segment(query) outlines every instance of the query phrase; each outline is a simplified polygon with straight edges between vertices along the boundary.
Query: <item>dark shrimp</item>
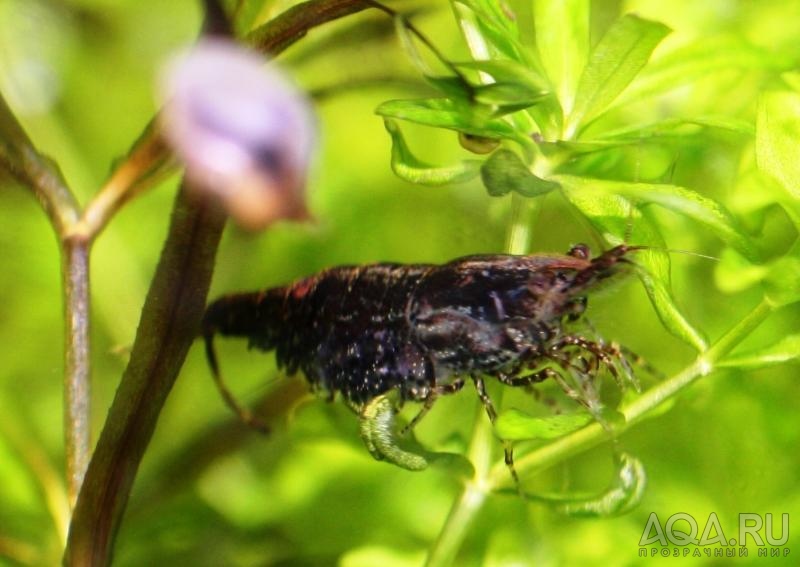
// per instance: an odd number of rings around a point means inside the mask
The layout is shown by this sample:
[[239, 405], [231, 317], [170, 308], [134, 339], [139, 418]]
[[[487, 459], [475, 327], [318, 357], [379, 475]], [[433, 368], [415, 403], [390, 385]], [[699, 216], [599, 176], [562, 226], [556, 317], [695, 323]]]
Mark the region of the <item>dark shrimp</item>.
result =
[[[631, 262], [625, 256], [640, 247], [620, 245], [592, 259], [587, 246], [578, 244], [565, 255], [480, 255], [463, 257], [441, 265], [382, 264], [335, 267], [283, 287], [256, 292], [223, 296], [208, 306], [202, 326], [210, 365], [228, 404], [249, 420], [221, 383], [212, 342], [214, 334], [248, 337], [250, 347], [276, 352], [278, 366], [290, 374], [303, 373], [313, 389], [325, 392], [331, 398], [338, 394], [361, 416], [361, 434], [372, 455], [415, 471], [427, 466], [424, 457], [401, 450], [394, 441], [393, 420], [396, 409], [386, 396], [394, 391], [401, 402], [422, 402], [422, 409], [406, 429], [416, 424], [439, 396], [460, 391], [466, 377], [472, 380], [492, 422], [497, 415], [486, 391], [483, 377], [490, 376], [509, 386], [528, 386], [552, 377], [572, 396], [598, 415], [591, 379], [603, 367], [620, 381], [635, 383], [628, 365], [618, 347], [565, 332], [565, 324], [580, 319], [587, 305], [587, 293]], [[506, 445], [506, 461], [513, 470], [511, 447]]]

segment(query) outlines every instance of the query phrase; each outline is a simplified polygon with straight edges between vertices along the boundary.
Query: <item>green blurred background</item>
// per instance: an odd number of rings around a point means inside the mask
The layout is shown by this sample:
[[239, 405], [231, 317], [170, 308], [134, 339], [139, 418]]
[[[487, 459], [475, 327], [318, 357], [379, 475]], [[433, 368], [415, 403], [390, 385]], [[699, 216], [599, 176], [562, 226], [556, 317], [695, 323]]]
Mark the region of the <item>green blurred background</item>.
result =
[[[287, 409], [275, 434], [266, 439], [241, 427], [223, 442], [211, 434], [233, 421], [214, 389], [199, 343], [193, 348], [166, 407], [136, 483], [116, 547], [115, 565], [420, 565], [458, 492], [459, 480], [441, 469], [414, 474], [373, 460], [360, 443], [355, 416], [342, 405], [316, 400]], [[464, 254], [503, 251], [509, 219], [509, 201], [489, 198], [478, 181], [445, 189], [414, 186], [396, 179], [389, 168], [390, 140], [373, 108], [386, 99], [420, 96], [428, 92], [398, 45], [390, 22], [375, 13], [363, 13], [317, 30], [281, 57], [300, 85], [316, 94], [322, 142], [309, 190], [313, 224], [281, 224], [258, 236], [229, 227], [220, 248], [211, 296], [278, 285], [328, 266], [378, 261], [439, 262]], [[800, 423], [796, 363], [750, 372], [720, 371], [694, 385], [668, 412], [625, 433], [621, 444], [644, 462], [650, 483], [639, 508], [619, 518], [587, 520], [564, 517], [513, 496], [491, 495], [469, 532], [458, 565], [796, 564], [796, 560], [758, 559], [753, 545], [748, 559], [638, 559], [639, 541], [649, 514], [690, 513], [703, 525], [711, 511], [733, 532], [740, 512], [799, 515]], [[83, 204], [155, 112], [153, 79], [166, 56], [194, 41], [201, 18], [197, 3], [189, 0], [0, 0], [0, 89], [39, 148], [56, 159]], [[0, 326], [0, 564], [57, 564], [61, 543], [41, 487], [57, 487], [63, 469], [62, 412], [62, 310], [57, 243], [45, 217], [30, 193], [0, 178], [2, 303]], [[97, 241], [92, 255], [93, 431], [99, 431], [126, 361], [145, 295], [164, 237], [178, 179], [173, 179], [126, 206]], [[784, 214], [754, 193], [738, 176], [752, 142], [735, 136], [709, 133], [642, 149], [611, 167], [657, 177], [669, 170], [669, 181], [693, 188], [726, 204], [756, 233], [767, 255], [781, 253], [796, 236]], [[635, 1], [593, 3], [592, 24], [599, 34], [617, 15], [630, 11], [665, 23], [675, 30], [662, 47], [667, 50], [699, 38], [737, 36], [783, 57], [798, 59], [799, 1], [764, 2]], [[662, 329], [639, 283], [634, 278], [591, 299], [589, 316], [604, 336], [620, 340], [668, 376], [692, 361], [693, 351]], [[728, 296], [715, 288], [713, 263], [686, 256], [673, 257], [674, 294], [690, 321], [714, 339], [761, 300], [758, 288]], [[660, 106], [630, 109], [659, 116], [706, 108], [752, 120], [758, 93], [769, 85], [769, 75], [756, 69], [718, 74], [681, 89]], [[420, 441], [431, 448], [462, 451], [479, 408], [469, 387], [461, 395], [439, 401], [417, 430]], [[612, 449], [606, 444], [526, 481], [529, 490], [599, 491], [613, 475]], [[242, 342], [221, 343], [224, 370], [242, 399], [253, 402], [281, 381], [271, 356], [247, 352]], [[533, 251], [563, 252], [574, 242], [601, 243], [556, 197], [546, 197], [533, 230]], [[415, 20], [453, 60], [466, 54], [447, 2], [407, 3], [420, 11]], [[688, 220], [660, 214], [669, 247], [716, 255], [722, 245]], [[466, 155], [452, 134], [407, 127], [408, 143], [429, 162], [444, 163]], [[741, 348], [765, 346], [797, 330], [798, 308], [777, 311]], [[246, 2], [247, 17], [260, 22], [289, 5], [285, 2]], [[523, 24], [531, 9], [524, 0], [509, 2]], [[793, 531], [786, 547], [800, 555], [800, 539]]]

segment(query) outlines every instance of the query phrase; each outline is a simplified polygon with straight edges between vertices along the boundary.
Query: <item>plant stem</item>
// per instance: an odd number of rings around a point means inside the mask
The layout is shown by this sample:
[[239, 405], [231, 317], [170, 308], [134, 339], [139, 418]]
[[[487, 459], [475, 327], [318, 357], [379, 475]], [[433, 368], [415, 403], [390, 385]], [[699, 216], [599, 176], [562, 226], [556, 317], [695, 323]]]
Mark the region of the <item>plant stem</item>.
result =
[[292, 7], [273, 19], [249, 33], [246, 39], [253, 47], [264, 53], [279, 53], [305, 36], [310, 29], [325, 23], [374, 6], [364, 0], [308, 0]]
[[79, 566], [106, 565], [110, 563], [112, 546], [139, 464], [155, 428], [158, 417], [199, 326], [211, 277], [214, 257], [224, 223], [224, 216], [215, 208], [189, 202], [184, 188], [179, 194], [173, 215], [169, 234], [146, 301], [129, 363], [116, 394], [87, 472], [74, 512], [64, 564]]
[[483, 406], [479, 404], [467, 455], [475, 470], [473, 478], [467, 481], [454, 501], [446, 519], [426, 559], [425, 567], [446, 567], [452, 564], [478, 512], [481, 508], [489, 492], [487, 480], [493, 458], [493, 436], [491, 423], [485, 418]]
[[[643, 420], [663, 403], [672, 398], [696, 381], [712, 372], [716, 363], [742, 341], [770, 315], [773, 309], [770, 303], [764, 300], [750, 313], [719, 339], [714, 345], [678, 374], [664, 381], [628, 404], [620, 408], [626, 419], [625, 423], [617, 428], [615, 434], [620, 434], [638, 422]], [[516, 466], [519, 473], [528, 475], [533, 474], [562, 461], [569, 457], [609, 440], [609, 433], [595, 422], [536, 450], [516, 461]], [[510, 486], [505, 465], [499, 464], [493, 467], [490, 480], [494, 489]]]
[[74, 229], [75, 235], [90, 240], [95, 239], [117, 211], [128, 201], [161, 179], [159, 173], [170, 173], [169, 168], [164, 167], [169, 161], [170, 152], [159, 136], [155, 117], [136, 142], [126, 158], [116, 167], [101, 189], [86, 206], [79, 222]]
[[0, 95], [0, 167], [4, 168], [26, 188], [32, 191], [48, 217], [58, 237], [62, 238], [77, 220], [80, 214], [80, 208], [77, 201], [67, 185], [57, 167], [47, 158], [37, 151], [4, 99]]
[[64, 427], [66, 445], [67, 479], [69, 506], [74, 507], [89, 460], [91, 436], [90, 421], [90, 395], [89, 278], [89, 245], [86, 240], [71, 238], [64, 241], [62, 247], [62, 263], [64, 290], [65, 348]]
[[66, 470], [70, 506], [74, 504], [89, 460], [90, 448], [90, 407], [89, 272], [89, 243], [86, 239], [72, 237], [71, 233], [78, 222], [80, 207], [57, 167], [36, 149], [4, 100], [0, 96], [0, 165], [33, 193], [46, 213], [61, 244], [62, 274], [65, 319], [64, 430], [66, 453]]
[[538, 209], [539, 204], [539, 200], [524, 197], [514, 192], [511, 196], [511, 226], [507, 237], [506, 250], [508, 254], [525, 254], [529, 252], [531, 239], [532, 225], [532, 221]]
[[[119, 386], [87, 471], [77, 502], [70, 529], [64, 564], [78, 566], [98, 566], [110, 564], [115, 536], [120, 524], [137, 471], [156, 426], [158, 417], [199, 328], [212, 275], [215, 254], [224, 225], [224, 216], [215, 206], [189, 199], [183, 187], [175, 205], [167, 239], [146, 300], [130, 360]], [[340, 0], [314, 0], [293, 8], [258, 30], [258, 48], [274, 54], [301, 37], [313, 27], [368, 6], [361, 2]]]
[[[467, 533], [474, 520], [477, 513], [482, 507], [487, 495], [486, 487], [470, 481], [465, 485], [452, 507], [435, 543], [432, 547], [425, 563], [425, 567], [446, 567], [453, 564], [458, 551], [461, 547]], [[478, 422], [486, 421], [479, 418]]]

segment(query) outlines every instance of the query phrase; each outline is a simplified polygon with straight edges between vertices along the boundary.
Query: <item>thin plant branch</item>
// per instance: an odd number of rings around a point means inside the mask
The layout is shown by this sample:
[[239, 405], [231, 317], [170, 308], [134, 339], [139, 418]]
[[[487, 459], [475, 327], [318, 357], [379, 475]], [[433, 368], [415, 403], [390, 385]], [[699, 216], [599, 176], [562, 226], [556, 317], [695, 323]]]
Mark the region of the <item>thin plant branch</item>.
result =
[[32, 191], [50, 220], [58, 236], [62, 238], [77, 221], [80, 215], [80, 206], [70, 190], [57, 167], [52, 161], [37, 151], [4, 99], [0, 94], [0, 167], [5, 169], [26, 188]]
[[452, 565], [465, 538], [489, 492], [486, 488], [486, 480], [490, 472], [493, 459], [494, 438], [491, 424], [486, 417], [482, 404], [477, 404], [477, 414], [475, 418], [467, 456], [473, 465], [475, 473], [464, 485], [453, 502], [443, 525], [430, 549], [424, 567], [442, 567]]
[[215, 253], [224, 224], [223, 213], [213, 206], [190, 202], [185, 187], [179, 194], [173, 214], [170, 231], [146, 301], [129, 363], [116, 394], [87, 472], [73, 517], [64, 561], [66, 565], [109, 565], [113, 543], [139, 465], [156, 425], [157, 419], [200, 324], [212, 271]]
[[89, 307], [90, 301], [89, 278], [89, 243], [82, 239], [67, 238], [62, 244], [62, 275], [64, 299], [65, 341], [64, 408], [64, 425], [66, 449], [66, 462], [68, 494], [71, 507], [75, 504], [91, 454], [90, 403], [90, 386], [91, 368], [90, 364]]
[[170, 158], [170, 153], [157, 132], [156, 119], [153, 119], [127, 156], [114, 170], [95, 197], [89, 202], [74, 230], [75, 234], [89, 240], [95, 239], [117, 211], [127, 202], [166, 177], [176, 169]]
[[0, 165], [9, 171], [23, 186], [32, 191], [47, 215], [61, 244], [62, 276], [64, 295], [65, 344], [64, 353], [64, 430], [69, 500], [74, 503], [89, 459], [90, 449], [90, 407], [89, 268], [88, 263], [89, 243], [86, 239], [73, 237], [72, 232], [78, 221], [80, 210], [78, 203], [55, 164], [37, 151], [4, 100], [0, 96]]
[[341, 18], [374, 6], [366, 0], [308, 0], [292, 7], [268, 22], [257, 28], [247, 35], [246, 41], [257, 50], [263, 53], [278, 54], [301, 39], [313, 28], [330, 21]]

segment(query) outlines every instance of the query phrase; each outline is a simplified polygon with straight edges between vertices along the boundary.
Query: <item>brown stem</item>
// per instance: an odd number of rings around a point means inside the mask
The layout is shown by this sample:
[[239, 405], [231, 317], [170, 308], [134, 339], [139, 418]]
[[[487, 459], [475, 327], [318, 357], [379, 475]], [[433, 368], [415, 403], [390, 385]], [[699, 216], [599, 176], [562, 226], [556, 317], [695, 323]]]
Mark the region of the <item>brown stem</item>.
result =
[[0, 167], [5, 169], [24, 186], [32, 191], [49, 218], [58, 236], [63, 237], [67, 232], [68, 228], [76, 222], [80, 214], [80, 208], [76, 199], [69, 189], [56, 165], [37, 151], [4, 99], [0, 95]]
[[[176, 202], [166, 243], [148, 294], [129, 363], [116, 394], [80, 491], [70, 530], [64, 561], [65, 565], [96, 566], [110, 564], [113, 545], [139, 464], [155, 428], [158, 417], [199, 327], [213, 268], [213, 261], [224, 224], [224, 217], [216, 208], [190, 201], [183, 189]], [[367, 7], [361, 0], [314, 0], [297, 6], [258, 30], [258, 48], [275, 54], [303, 36], [310, 28]]]
[[306, 35], [309, 30], [319, 25], [374, 6], [366, 0], [330, 0], [326, 1], [310, 0], [292, 7], [272, 20], [249, 33], [246, 39], [254, 48], [264, 53], [278, 54]]
[[71, 507], [74, 507], [89, 460], [91, 435], [90, 426], [90, 371], [89, 302], [89, 244], [86, 240], [71, 238], [62, 242], [62, 264], [64, 292], [65, 350], [64, 405], [64, 427], [66, 447], [68, 496]]
[[73, 517], [65, 557], [66, 565], [106, 565], [110, 562], [112, 546], [140, 461], [151, 438], [159, 415], [199, 327], [212, 272], [215, 253], [224, 224], [224, 215], [214, 207], [189, 201], [186, 190], [179, 193], [173, 214], [169, 234], [147, 297], [128, 366], [124, 374], [88, 469]]
[[170, 168], [170, 153], [159, 135], [154, 118], [134, 145], [128, 155], [114, 170], [99, 192], [95, 195], [86, 207], [79, 222], [72, 231], [78, 237], [93, 240], [108, 223], [116, 212], [128, 201], [160, 180], [175, 168]]
[[57, 167], [52, 161], [38, 152], [4, 100], [0, 96], [0, 164], [25, 187], [32, 191], [47, 215], [61, 243], [62, 271], [65, 323], [64, 423], [69, 501], [74, 505], [89, 458], [90, 446], [89, 402], [90, 398], [89, 285], [89, 244], [85, 239], [71, 237], [80, 213], [80, 208]]

